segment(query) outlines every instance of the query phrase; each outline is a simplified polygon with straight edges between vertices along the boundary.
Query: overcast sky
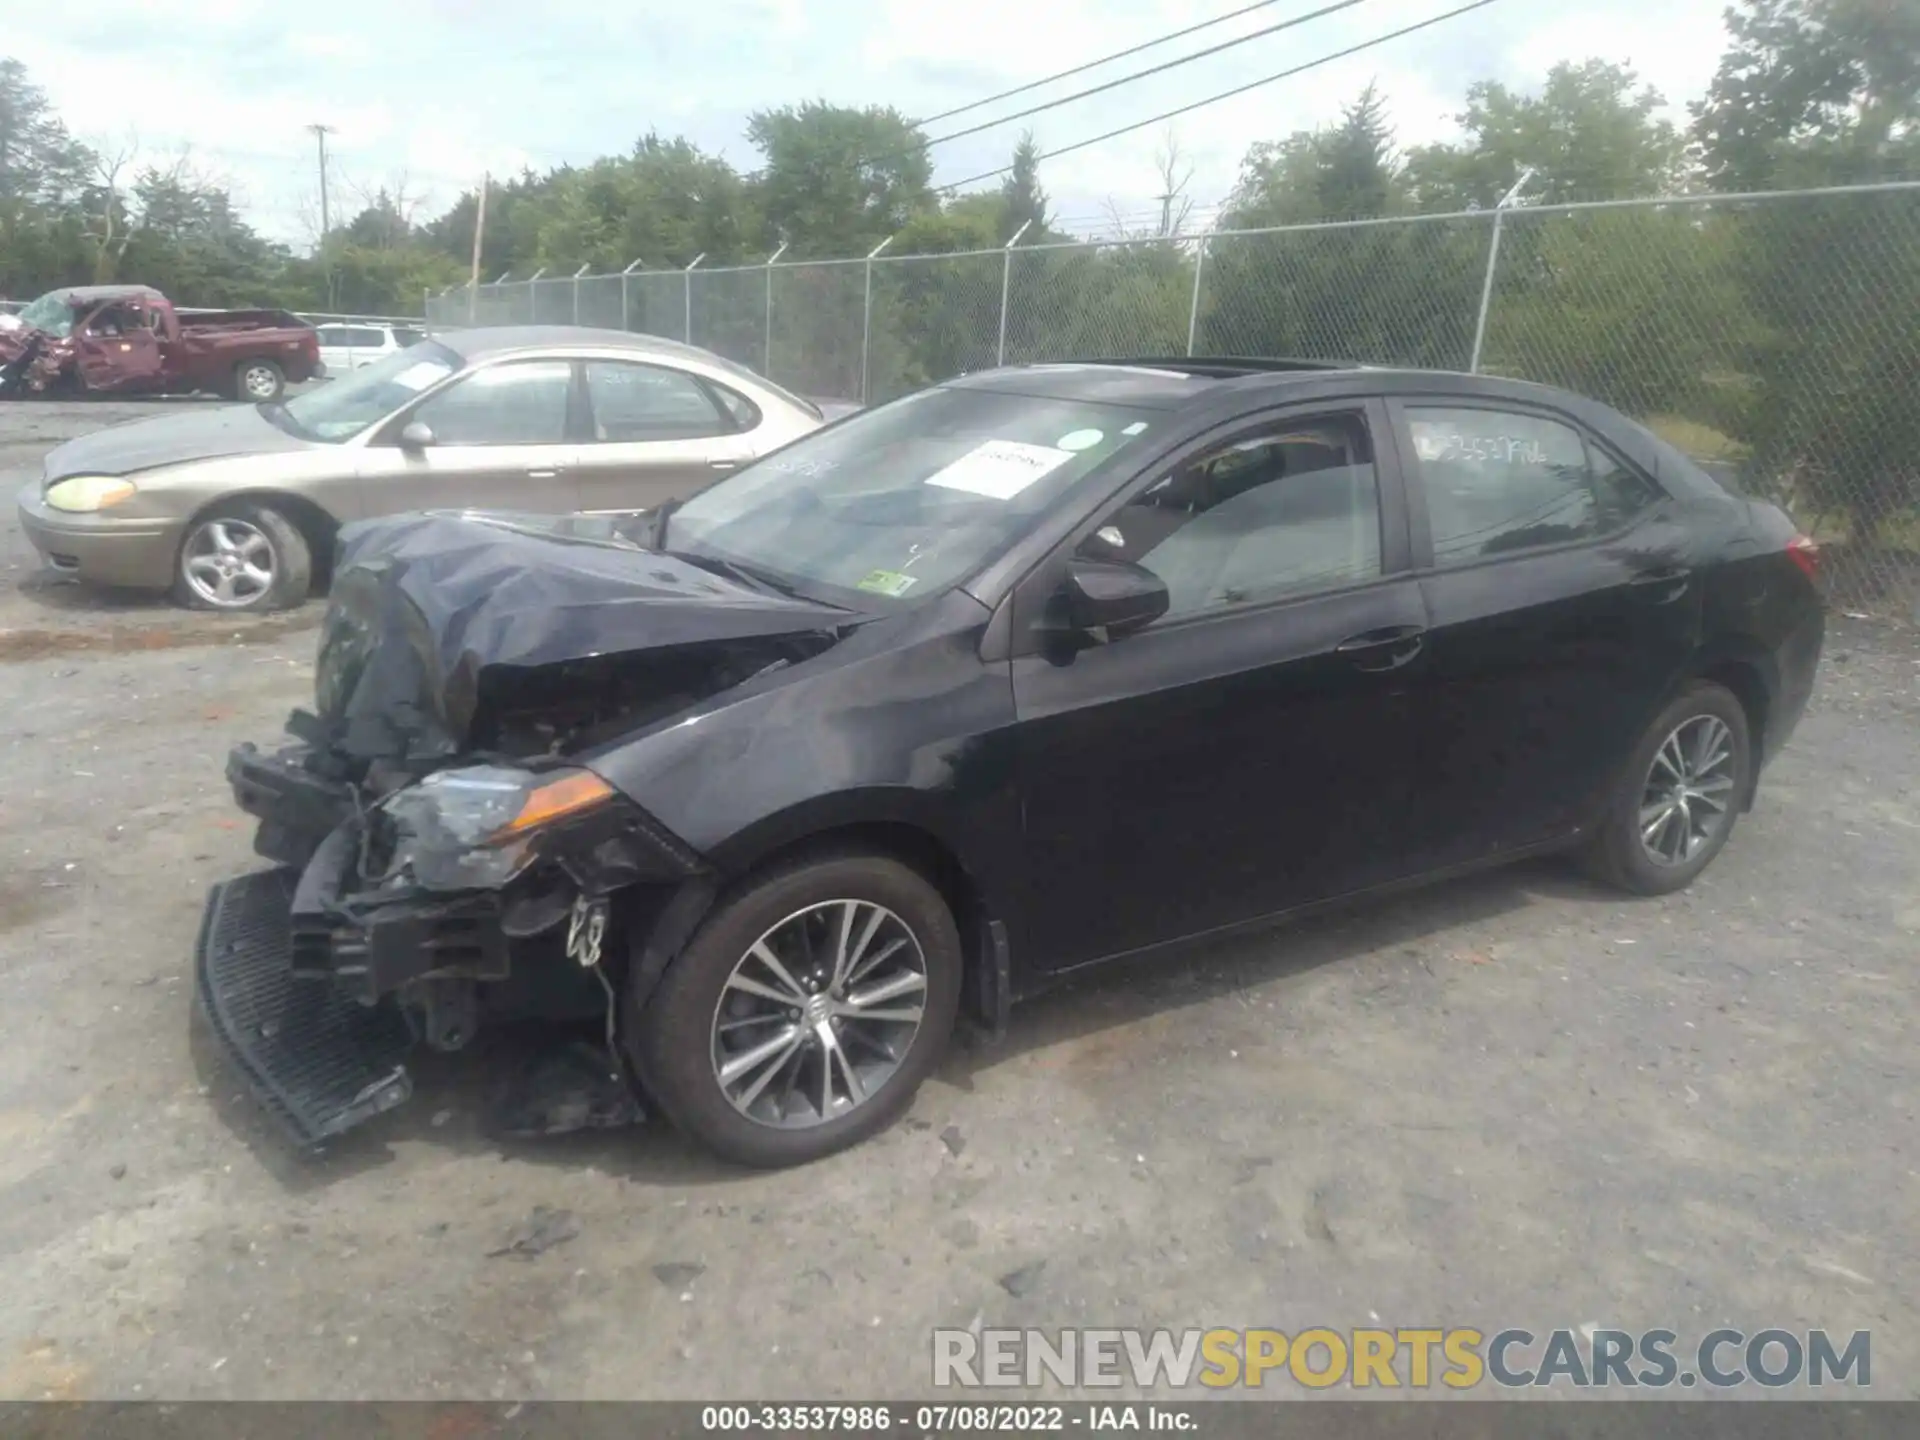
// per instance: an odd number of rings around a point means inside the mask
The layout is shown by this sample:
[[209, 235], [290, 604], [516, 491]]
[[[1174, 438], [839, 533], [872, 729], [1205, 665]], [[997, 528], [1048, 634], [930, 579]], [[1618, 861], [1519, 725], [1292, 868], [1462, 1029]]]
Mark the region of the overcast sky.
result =
[[[66, 5], [0, 0], [15, 15], [0, 48], [26, 63], [77, 135], [101, 148], [165, 157], [188, 146], [198, 167], [227, 181], [262, 232], [296, 244], [311, 243], [317, 216], [313, 121], [333, 125], [335, 211], [358, 209], [359, 195], [402, 181], [435, 213], [478, 177], [621, 152], [648, 129], [685, 136], [747, 170], [758, 161], [743, 132], [753, 109], [816, 98], [849, 105], [890, 104], [918, 118], [1239, 8], [1249, 0], [704, 0], [531, 5], [522, 0], [169, 0], [84, 0]], [[1326, 122], [1371, 79], [1385, 92], [1401, 145], [1448, 137], [1467, 86], [1487, 77], [1532, 88], [1555, 61], [1597, 56], [1630, 64], [1681, 113], [1709, 82], [1724, 43], [1720, 0], [1498, 0], [1486, 8], [1182, 117], [1174, 126], [1201, 212], [1224, 197], [1248, 143]], [[1453, 8], [1462, 0], [1366, 0], [1346, 11], [1024, 121], [936, 147], [935, 182], [954, 182], [1003, 164], [1023, 124], [1049, 149], [1190, 102]], [[1158, 126], [1044, 164], [1041, 178], [1068, 228], [1097, 229], [1110, 206], [1144, 218], [1160, 188], [1153, 159], [1166, 131]], [[1010, 104], [930, 127], [936, 135], [1314, 10], [1327, 0], [1285, 1]]]

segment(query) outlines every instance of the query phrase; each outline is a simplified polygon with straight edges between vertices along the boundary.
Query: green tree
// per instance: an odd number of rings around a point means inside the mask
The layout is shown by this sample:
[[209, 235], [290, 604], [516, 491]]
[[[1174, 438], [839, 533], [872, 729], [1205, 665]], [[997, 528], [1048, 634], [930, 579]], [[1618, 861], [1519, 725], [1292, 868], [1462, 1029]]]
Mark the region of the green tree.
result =
[[1466, 364], [1485, 253], [1484, 227], [1342, 225], [1338, 221], [1393, 215], [1406, 208], [1401, 167], [1396, 160], [1384, 97], [1370, 85], [1344, 112], [1337, 125], [1250, 146], [1221, 224], [1223, 229], [1308, 226], [1335, 222], [1330, 228], [1280, 229], [1271, 234], [1217, 237], [1209, 246], [1195, 348], [1211, 353], [1293, 356], [1454, 367]]
[[1432, 213], [1489, 207], [1498, 201], [1530, 166], [1535, 172], [1526, 189], [1527, 198], [1537, 203], [1623, 198], [1673, 193], [1684, 173], [1684, 141], [1671, 124], [1657, 115], [1665, 102], [1657, 91], [1641, 85], [1633, 69], [1599, 60], [1555, 64], [1538, 95], [1517, 92], [1498, 82], [1481, 82], [1469, 88], [1467, 108], [1455, 118], [1466, 133], [1463, 142], [1418, 147], [1408, 155], [1404, 183], [1415, 207]]
[[52, 286], [90, 278], [91, 260], [84, 248], [81, 206], [86, 177], [94, 162], [91, 153], [68, 134], [41, 88], [32, 83], [24, 66], [16, 60], [0, 58], [0, 293], [31, 294]]
[[[481, 264], [482, 280], [508, 272], [524, 276], [536, 269], [541, 218], [561, 177], [570, 172], [561, 169], [542, 176], [528, 169], [517, 176], [494, 180], [489, 187]], [[469, 190], [449, 210], [423, 227], [426, 242], [463, 265], [470, 264], [478, 211], [478, 194]]]
[[753, 113], [747, 133], [765, 161], [755, 189], [767, 226], [790, 242], [796, 255], [828, 257], [860, 256], [901, 229], [914, 214], [932, 207], [931, 170], [923, 133], [891, 107], [853, 108], [812, 102]]
[[1027, 226], [1022, 242], [1033, 243], [1049, 234], [1049, 198], [1038, 182], [1039, 148], [1032, 131], [1022, 135], [1013, 152], [1011, 167], [1000, 188], [1005, 234], [999, 237], [1002, 241]]
[[151, 284], [185, 303], [204, 306], [254, 306], [276, 300], [290, 256], [284, 248], [261, 239], [240, 217], [226, 188], [197, 175], [183, 160], [167, 167], [145, 166], [135, 177], [128, 197], [129, 225], [127, 247], [117, 260], [120, 278]]
[[584, 263], [598, 270], [619, 271], [638, 258], [651, 268], [681, 268], [703, 253], [709, 265], [755, 260], [764, 256], [762, 229], [743, 180], [724, 159], [706, 154], [681, 137], [668, 140], [649, 132], [626, 156], [600, 160], [584, 168], [557, 173], [543, 197], [533, 259], [552, 269], [573, 269]]
[[1390, 212], [1397, 198], [1397, 179], [1392, 130], [1387, 116], [1385, 100], [1371, 82], [1357, 99], [1345, 108], [1341, 122], [1315, 139], [1313, 184], [1316, 206], [1322, 217], [1339, 219], [1378, 217]]
[[[1750, 449], [1753, 481], [1810, 515], [1840, 511], [1848, 517], [1852, 545], [1865, 552], [1880, 544], [1890, 522], [1920, 505], [1920, 195], [1891, 192], [1761, 204], [1739, 212], [1735, 239], [1746, 304], [1759, 332], [1739, 358], [1749, 397], [1731, 428]], [[1773, 187], [1813, 187], [1920, 174], [1920, 11], [1881, 0], [1746, 0], [1726, 16], [1733, 41], [1694, 117], [1694, 133], [1708, 180], [1717, 189], [1740, 192]]]
[[1891, 0], [1745, 0], [1725, 13], [1733, 40], [1704, 99], [1693, 107], [1694, 129], [1708, 180], [1717, 190], [1736, 191], [1920, 175], [1920, 7]]

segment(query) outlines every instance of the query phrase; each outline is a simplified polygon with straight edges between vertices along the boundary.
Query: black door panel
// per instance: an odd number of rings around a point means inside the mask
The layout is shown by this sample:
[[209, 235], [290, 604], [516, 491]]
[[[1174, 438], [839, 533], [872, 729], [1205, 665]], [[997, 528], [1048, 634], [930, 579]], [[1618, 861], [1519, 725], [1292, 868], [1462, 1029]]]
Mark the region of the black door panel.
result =
[[1590, 820], [1597, 798], [1688, 663], [1697, 643], [1701, 586], [1671, 557], [1686, 533], [1671, 521], [1654, 518], [1615, 541], [1427, 574], [1421, 582], [1430, 615], [1430, 663], [1423, 675], [1428, 750], [1414, 814], [1430, 868], [1470, 862], [1499, 851], [1544, 842]]
[[[1414, 686], [1422, 668], [1417, 654], [1399, 666], [1379, 665], [1427, 626], [1417, 580], [1405, 578], [1359, 589], [1151, 629], [1110, 644], [1021, 656], [1012, 662], [1028, 850], [1036, 860], [1029, 940], [1032, 963], [1050, 970], [1185, 936], [1401, 876], [1408, 867], [1391, 839], [1401, 824], [1416, 761]], [[1386, 632], [1400, 638], [1358, 654], [1342, 649], [1349, 641]]]

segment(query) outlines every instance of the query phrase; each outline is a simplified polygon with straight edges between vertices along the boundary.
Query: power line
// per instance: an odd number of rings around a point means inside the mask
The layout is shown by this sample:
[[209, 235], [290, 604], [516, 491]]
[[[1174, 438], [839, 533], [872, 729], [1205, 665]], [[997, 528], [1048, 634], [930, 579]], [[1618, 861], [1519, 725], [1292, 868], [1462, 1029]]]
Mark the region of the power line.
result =
[[1170, 42], [1275, 4], [1279, 0], [1257, 0], [1254, 4], [1158, 37], [982, 99], [913, 121], [914, 126], [927, 125], [1023, 94], [1112, 62]]
[[1335, 0], [1331, 4], [1227, 41], [1005, 116], [932, 138], [892, 152], [868, 158], [864, 163], [875, 163], [920, 151], [1012, 122], [1138, 81], [1363, 3], [1365, 0]]
[[[1052, 159], [1167, 120], [1321, 66], [1492, 4], [1496, 0], [1473, 0], [1469, 4], [1220, 93], [1037, 156], [1036, 161]], [[1014, 166], [1008, 165], [935, 188], [940, 191], [951, 191], [1008, 173]]]

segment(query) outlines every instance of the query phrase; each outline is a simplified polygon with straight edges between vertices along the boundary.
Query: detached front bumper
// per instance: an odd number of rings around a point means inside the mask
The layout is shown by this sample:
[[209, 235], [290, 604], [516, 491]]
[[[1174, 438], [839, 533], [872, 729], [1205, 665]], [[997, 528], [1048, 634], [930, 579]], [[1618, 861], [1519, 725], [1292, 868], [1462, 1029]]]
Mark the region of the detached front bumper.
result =
[[[625, 945], [601, 945], [614, 893], [638, 885], [645, 892], [622, 900], [621, 923], [655, 932], [653, 919], [705, 867], [645, 814], [621, 802], [539, 836], [526, 868], [497, 889], [434, 890], [414, 882], [404, 862], [394, 860], [378, 802], [318, 765], [303, 747], [268, 755], [244, 744], [230, 754], [227, 772], [237, 803], [260, 821], [254, 848], [279, 868], [226, 880], [209, 894], [196, 959], [198, 994], [214, 1031], [259, 1098], [304, 1145], [315, 1146], [405, 1101], [412, 1091], [403, 1058], [417, 1040], [442, 1051], [465, 1047], [486, 1015], [604, 1016], [610, 987], [591, 973], [605, 954], [620, 981]], [[573, 956], [569, 923], [595, 914], [593, 948]]]
[[408, 1100], [413, 1085], [402, 1061], [414, 1042], [408, 1022], [397, 1006], [362, 1006], [336, 987], [297, 981], [291, 965], [291, 910], [298, 878], [292, 870], [277, 869], [238, 876], [214, 886], [207, 900], [196, 953], [196, 990], [200, 1006], [218, 1040], [260, 1101], [303, 1147], [314, 1147]]

